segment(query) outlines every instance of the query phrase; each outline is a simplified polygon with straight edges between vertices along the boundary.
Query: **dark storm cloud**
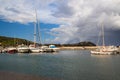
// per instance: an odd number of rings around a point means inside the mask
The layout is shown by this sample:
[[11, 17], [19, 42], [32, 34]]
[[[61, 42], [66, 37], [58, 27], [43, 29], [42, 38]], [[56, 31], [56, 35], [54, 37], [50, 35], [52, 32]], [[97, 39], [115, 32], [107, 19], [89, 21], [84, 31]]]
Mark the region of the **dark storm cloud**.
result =
[[118, 30], [107, 30], [105, 33], [105, 41], [107, 45], [120, 45], [120, 29]]
[[[106, 38], [105, 36], [106, 42], [106, 44], [115, 44], [117, 45], [120, 41], [117, 39], [119, 39], [119, 35], [120, 23], [120, 15], [119, 17], [120, 9], [120, 4], [119, 6], [120, 1], [116, 0], [100, 0], [102, 1], [94, 0], [90, 0], [92, 1], [86, 0], [69, 0], [71, 1], [67, 3], [72, 6], [71, 10], [73, 10], [74, 14], [70, 14], [71, 18], [68, 18], [68, 20], [69, 24], [61, 27], [52, 29], [53, 32], [58, 32], [58, 33], [62, 31], [63, 32], [58, 35], [57, 36], [55, 41], [59, 41], [65, 43], [85, 41], [90, 41], [96, 43], [97, 43], [99, 33], [101, 30], [101, 24], [103, 24], [105, 28]], [[61, 13], [65, 11], [60, 9]], [[64, 40], [61, 40], [61, 36], [63, 38]], [[111, 39], [109, 38], [114, 37]], [[67, 16], [67, 13], [66, 14]], [[71, 31], [72, 30], [74, 31]]]

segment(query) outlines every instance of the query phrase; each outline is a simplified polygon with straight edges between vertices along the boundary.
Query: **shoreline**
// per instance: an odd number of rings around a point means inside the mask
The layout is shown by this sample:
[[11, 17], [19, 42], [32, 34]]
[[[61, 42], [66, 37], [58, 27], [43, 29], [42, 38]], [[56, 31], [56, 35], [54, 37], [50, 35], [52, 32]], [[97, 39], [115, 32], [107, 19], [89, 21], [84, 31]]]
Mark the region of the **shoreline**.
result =
[[37, 76], [25, 74], [12, 72], [0, 71], [0, 80], [61, 80], [59, 79], [51, 78], [47, 77]]
[[97, 48], [96, 46], [85, 46], [81, 47], [80, 45], [80, 47], [76, 46], [77, 47], [73, 47], [67, 46], [69, 47], [59, 47], [61, 51], [62, 50], [93, 50]]

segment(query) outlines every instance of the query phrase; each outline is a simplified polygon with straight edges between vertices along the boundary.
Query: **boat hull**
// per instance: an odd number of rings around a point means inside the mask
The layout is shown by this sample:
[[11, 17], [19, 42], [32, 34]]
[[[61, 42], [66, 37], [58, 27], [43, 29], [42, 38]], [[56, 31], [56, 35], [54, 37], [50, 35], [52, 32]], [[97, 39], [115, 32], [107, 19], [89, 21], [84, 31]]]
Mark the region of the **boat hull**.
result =
[[12, 54], [18, 53], [17, 52], [17, 48], [13, 47], [9, 47], [8, 49], [7, 47], [7, 53]]
[[18, 52], [17, 50], [8, 50], [7, 53], [12, 54], [14, 54]]
[[30, 52], [35, 53], [39, 53], [41, 51], [38, 49], [30, 49]]
[[100, 55], [111, 55], [116, 54], [116, 52], [110, 51], [91, 51], [91, 54]]
[[18, 49], [18, 52], [21, 53], [29, 53], [31, 51], [28, 49]]

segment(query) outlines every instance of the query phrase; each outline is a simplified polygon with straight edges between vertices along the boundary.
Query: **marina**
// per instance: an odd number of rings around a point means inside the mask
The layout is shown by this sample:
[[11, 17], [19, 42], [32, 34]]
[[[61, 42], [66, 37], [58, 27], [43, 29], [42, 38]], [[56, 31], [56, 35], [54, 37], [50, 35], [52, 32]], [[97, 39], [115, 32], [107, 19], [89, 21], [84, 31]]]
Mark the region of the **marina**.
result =
[[120, 80], [120, 23], [120, 0], [62, 0], [7, 0], [0, 0], [0, 80]]
[[34, 47], [34, 45], [32, 46], [33, 45], [28, 46], [23, 44], [21, 45], [20, 45], [17, 47], [7, 47], [3, 48], [1, 45], [0, 53], [8, 53], [12, 54], [17, 53], [34, 53], [47, 52], [57, 52], [61, 49], [59, 48], [54, 45], [44, 46], [38, 47]]
[[[42, 46], [37, 48], [25, 46], [26, 45], [22, 46], [21, 45], [17, 47], [7, 47], [9, 48], [5, 47], [7, 48], [2, 48], [0, 49], [0, 53], [8, 53], [12, 54], [17, 53], [35, 53], [50, 52], [58, 52], [64, 50], [71, 50], [69, 51], [74, 50], [89, 50], [90, 52], [93, 51], [92, 53], [96, 55], [96, 54], [99, 55], [106, 55], [104, 54], [105, 52], [105, 50], [102, 54], [102, 51], [97, 53], [95, 52], [94, 51], [98, 49], [98, 47], [102, 48], [101, 47], [103, 46], [90, 46], [78, 47], [57, 47], [54, 45], [46, 46]], [[116, 46], [113, 47], [114, 53], [113, 51], [107, 52], [106, 53], [106, 54], [110, 55], [109, 53], [112, 52], [111, 54], [112, 55], [115, 54], [113, 55], [120, 54], [120, 47], [118, 46], [114, 47]], [[111, 46], [106, 46], [106, 48], [109, 48]], [[52, 46], [54, 47], [51, 47]]]

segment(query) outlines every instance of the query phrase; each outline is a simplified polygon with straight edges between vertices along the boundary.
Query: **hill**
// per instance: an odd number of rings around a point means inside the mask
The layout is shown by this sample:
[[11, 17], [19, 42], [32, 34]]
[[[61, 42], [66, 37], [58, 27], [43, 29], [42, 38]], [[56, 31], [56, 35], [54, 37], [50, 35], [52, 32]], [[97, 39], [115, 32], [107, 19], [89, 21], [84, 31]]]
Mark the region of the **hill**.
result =
[[[65, 44], [53, 44], [56, 45], [58, 47], [63, 47], [61, 46], [68, 47], [72, 47], [77, 46], [75, 47], [80, 46], [95, 46], [97, 45], [93, 43], [88, 41], [84, 41], [82, 42], [77, 43]], [[48, 46], [49, 45], [51, 44], [44, 44]]]
[[30, 41], [29, 41], [25, 39], [15, 38], [10, 37], [0, 36], [0, 42], [1, 46], [7, 47], [8, 46], [16, 46], [20, 44], [24, 44], [28, 45], [34, 42]]
[[[33, 42], [25, 39], [15, 38], [10, 37], [0, 36], [0, 45], [5, 46], [3, 47], [12, 46], [16, 46], [21, 44], [25, 44], [28, 45], [33, 44]], [[73, 43], [69, 44], [53, 44], [59, 47], [66, 46], [97, 46], [93, 43], [88, 41], [83, 41], [85, 42], [81, 42], [72, 44]], [[47, 45], [47, 46], [51, 44], [45, 44], [43, 45]]]
[[97, 45], [93, 43], [88, 41], [84, 41], [82, 42], [71, 44], [62, 44], [65, 46], [95, 46]]

